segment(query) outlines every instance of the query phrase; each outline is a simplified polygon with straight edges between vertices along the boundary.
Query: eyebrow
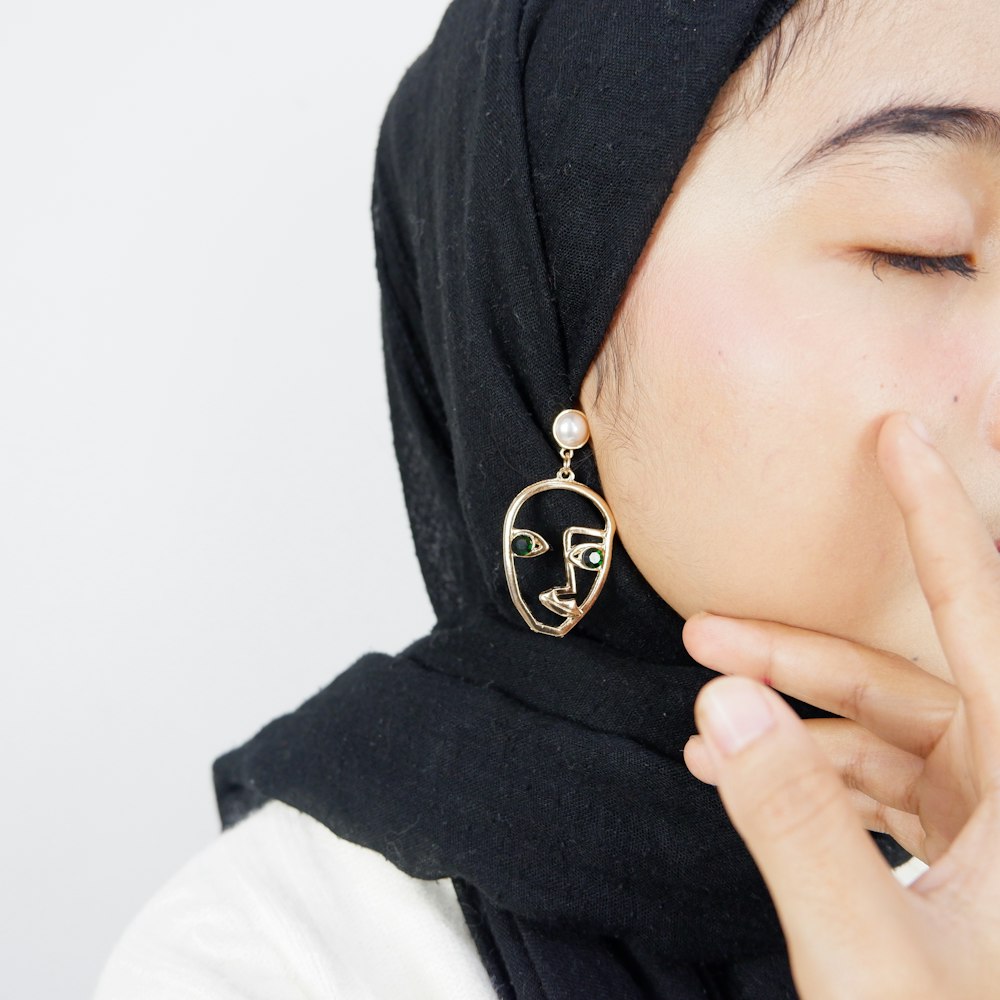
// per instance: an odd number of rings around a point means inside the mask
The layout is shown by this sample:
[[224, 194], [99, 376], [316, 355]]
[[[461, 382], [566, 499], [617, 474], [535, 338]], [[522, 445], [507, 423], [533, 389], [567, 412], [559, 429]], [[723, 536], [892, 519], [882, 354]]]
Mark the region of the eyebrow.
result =
[[870, 142], [895, 142], [910, 144], [931, 137], [962, 148], [980, 148], [1000, 155], [1000, 113], [978, 106], [942, 104], [909, 103], [887, 105], [870, 112], [851, 124], [820, 140], [778, 178], [781, 183], [823, 160]]

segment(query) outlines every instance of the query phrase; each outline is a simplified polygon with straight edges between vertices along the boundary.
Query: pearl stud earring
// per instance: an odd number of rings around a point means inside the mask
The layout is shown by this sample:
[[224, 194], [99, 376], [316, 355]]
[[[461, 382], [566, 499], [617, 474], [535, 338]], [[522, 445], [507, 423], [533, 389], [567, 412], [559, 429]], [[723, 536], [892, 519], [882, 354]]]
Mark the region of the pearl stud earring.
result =
[[554, 419], [552, 427], [552, 436], [561, 449], [577, 450], [589, 441], [589, 427], [586, 417], [581, 411], [574, 409], [564, 409]]

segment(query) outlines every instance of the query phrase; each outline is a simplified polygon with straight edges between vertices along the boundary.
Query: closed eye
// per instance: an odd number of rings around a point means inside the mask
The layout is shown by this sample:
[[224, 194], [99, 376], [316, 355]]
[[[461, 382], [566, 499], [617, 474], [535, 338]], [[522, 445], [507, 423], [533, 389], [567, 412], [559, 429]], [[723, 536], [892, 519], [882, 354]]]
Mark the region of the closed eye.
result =
[[881, 262], [897, 269], [922, 274], [955, 273], [962, 277], [974, 279], [984, 271], [969, 262], [966, 255], [938, 256], [930, 256], [884, 251], [865, 251], [866, 258], [871, 261], [873, 274], [881, 281], [877, 268]]

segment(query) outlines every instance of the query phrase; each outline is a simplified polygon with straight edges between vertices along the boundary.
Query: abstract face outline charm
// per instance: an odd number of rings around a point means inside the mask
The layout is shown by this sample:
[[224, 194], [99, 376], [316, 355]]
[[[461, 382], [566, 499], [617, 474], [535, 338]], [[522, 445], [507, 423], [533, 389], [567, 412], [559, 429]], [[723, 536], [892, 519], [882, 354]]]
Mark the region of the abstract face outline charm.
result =
[[[550, 479], [535, 483], [525, 488], [515, 497], [507, 511], [503, 528], [505, 573], [512, 600], [528, 625], [536, 632], [562, 637], [589, 611], [603, 587], [611, 561], [612, 541], [615, 528], [611, 512], [603, 498], [587, 487], [573, 481]], [[515, 560], [531, 558], [550, 550], [547, 541], [531, 529], [514, 527], [514, 522], [524, 502], [530, 497], [547, 490], [571, 490], [589, 499], [603, 516], [604, 527], [600, 529], [575, 525], [562, 529], [564, 579], [538, 594], [539, 602], [554, 614], [564, 616], [564, 621], [556, 626], [544, 624], [533, 614], [522, 593]]]
[[[561, 448], [563, 465], [554, 478], [533, 483], [520, 491], [508, 507], [502, 530], [505, 575], [512, 600], [525, 622], [536, 632], [561, 637], [567, 634], [591, 608], [602, 589], [610, 567], [615, 523], [611, 510], [603, 498], [588, 487], [575, 481], [575, 475], [570, 467], [573, 450], [582, 446], [590, 436], [585, 417], [579, 410], [563, 410], [553, 422], [553, 435]], [[529, 526], [515, 527], [517, 516], [528, 499], [544, 491], [569, 491], [585, 498], [596, 508], [601, 526], [572, 525], [564, 527], [561, 532], [562, 578], [549, 581], [551, 585], [537, 594], [538, 601], [545, 608], [564, 620], [557, 625], [546, 624], [538, 620], [525, 599], [518, 573], [519, 561], [538, 557], [556, 546]]]

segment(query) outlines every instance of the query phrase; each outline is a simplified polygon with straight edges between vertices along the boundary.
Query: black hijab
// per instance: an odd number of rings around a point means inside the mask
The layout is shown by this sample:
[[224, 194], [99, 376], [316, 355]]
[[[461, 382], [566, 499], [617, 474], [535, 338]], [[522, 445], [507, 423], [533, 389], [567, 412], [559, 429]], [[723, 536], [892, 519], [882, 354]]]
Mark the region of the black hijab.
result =
[[[692, 707], [699, 688], [715, 674], [692, 660], [679, 638], [683, 621], [645, 581], [617, 537], [605, 586], [590, 612], [563, 639], [532, 632], [512, 604], [504, 574], [501, 529], [508, 504], [524, 485], [553, 476], [561, 461], [549, 433], [556, 412], [577, 404], [579, 387], [657, 217], [723, 83], [781, 18], [795, 0], [454, 0], [431, 44], [406, 72], [386, 111], [377, 148], [372, 204], [391, 420], [416, 550], [438, 623], [399, 654], [367, 653], [291, 714], [279, 717], [212, 765], [223, 827], [230, 827], [269, 798], [280, 799], [315, 817], [338, 835], [379, 851], [405, 872], [424, 879], [451, 877], [474, 939], [499, 996], [521, 1000], [601, 1000], [794, 997], [783, 936], [765, 884], [711, 787], [696, 780], [683, 764], [682, 747], [695, 728]], [[603, 493], [588, 445], [573, 460], [578, 480]], [[890, 837], [872, 835], [893, 865], [909, 857]], [[389, 584], [365, 601], [390, 615], [395, 597]], [[791, 700], [804, 718], [829, 714]]]

